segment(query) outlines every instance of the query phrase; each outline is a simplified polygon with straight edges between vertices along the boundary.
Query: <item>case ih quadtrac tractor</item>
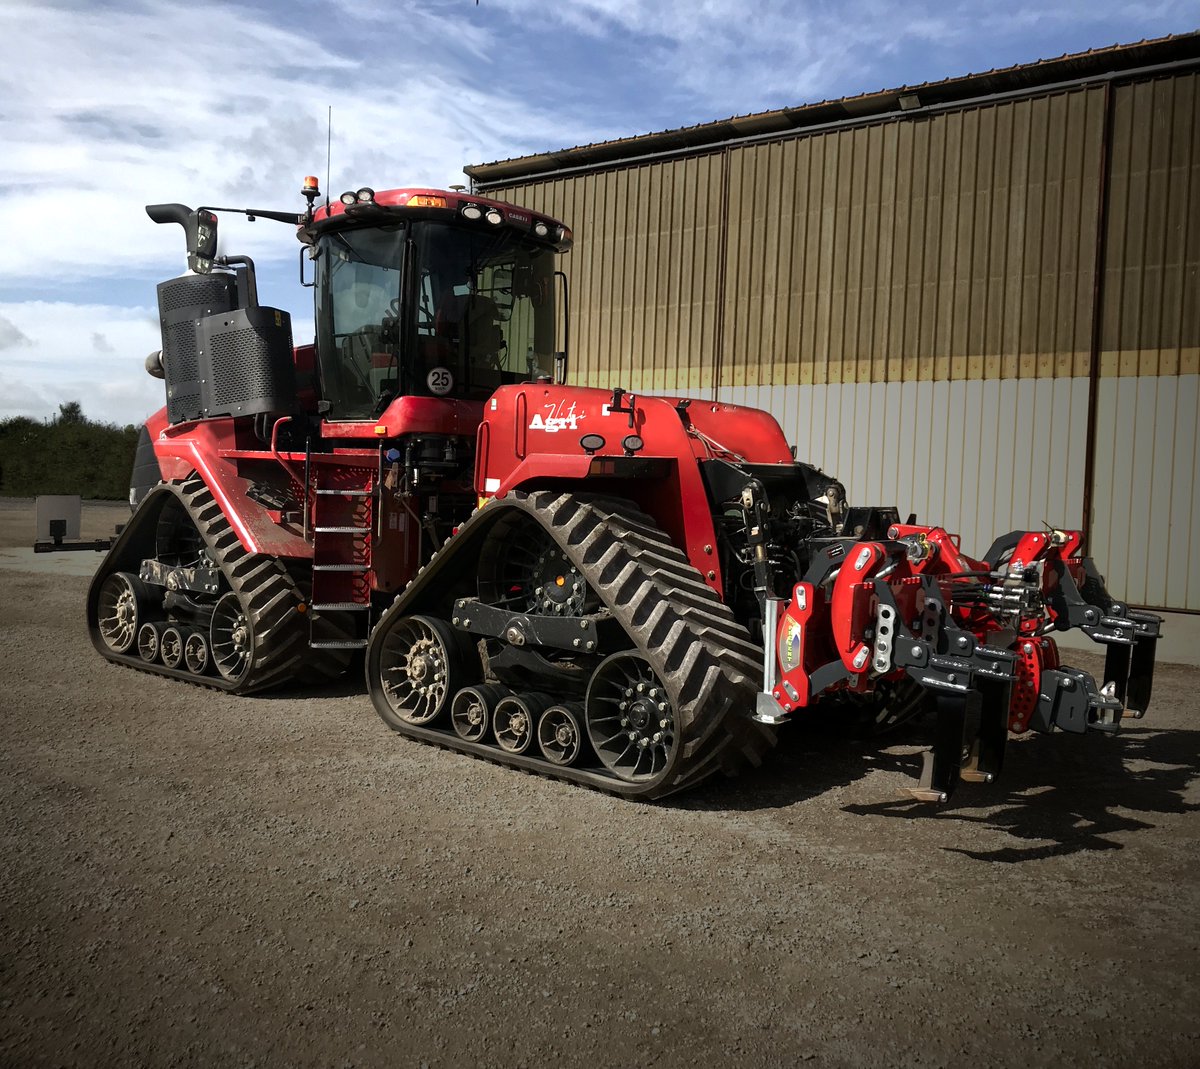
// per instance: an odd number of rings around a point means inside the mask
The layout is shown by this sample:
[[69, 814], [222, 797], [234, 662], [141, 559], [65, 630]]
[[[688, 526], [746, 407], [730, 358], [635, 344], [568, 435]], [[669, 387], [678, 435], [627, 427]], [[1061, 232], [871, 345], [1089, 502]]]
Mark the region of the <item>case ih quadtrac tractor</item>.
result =
[[[927, 710], [936, 713], [935, 741], [911, 798], [944, 802], [959, 781], [989, 782], [1001, 769], [1008, 732], [1113, 730], [1148, 705], [1159, 619], [1113, 600], [1072, 530], [1010, 533], [973, 559], [944, 528], [902, 522], [893, 507], [849, 507], [839, 481], [796, 459], [770, 415], [727, 404], [564, 385], [565, 281], [554, 261], [571, 246], [570, 230], [549, 217], [459, 191], [359, 189], [317, 209], [317, 180], [307, 179], [305, 212], [241, 212], [294, 223], [314, 272], [316, 343], [293, 348], [288, 313], [258, 305], [252, 261], [216, 253], [216, 209], [150, 205], [150, 218], [184, 226], [190, 271], [158, 286], [163, 348], [146, 365], [166, 382], [166, 407], [146, 423], [130, 493], [137, 510], [92, 581], [87, 610], [94, 646], [112, 662], [240, 694], [335, 676], [364, 648], [368, 692], [385, 723], [409, 737], [636, 798], [653, 799], [761, 761], [778, 725], [817, 706], [887, 728]], [[1060, 662], [1051, 632], [1077, 626], [1108, 649], [1103, 683]]]

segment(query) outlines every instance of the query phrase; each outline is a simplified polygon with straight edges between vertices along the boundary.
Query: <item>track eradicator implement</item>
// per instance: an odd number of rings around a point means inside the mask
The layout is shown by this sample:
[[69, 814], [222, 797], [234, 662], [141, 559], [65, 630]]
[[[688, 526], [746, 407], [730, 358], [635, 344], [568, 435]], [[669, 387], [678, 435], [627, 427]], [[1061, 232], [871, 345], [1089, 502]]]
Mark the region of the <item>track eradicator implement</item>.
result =
[[[911, 799], [943, 802], [961, 781], [990, 782], [1000, 771], [1009, 732], [1112, 730], [1147, 708], [1160, 618], [1112, 600], [1075, 531], [1013, 532], [975, 560], [942, 528], [900, 522], [895, 508], [848, 507], [842, 484], [794, 457], [776, 421], [764, 412], [720, 403], [566, 386], [565, 319], [554, 312], [565, 282], [553, 266], [572, 238], [557, 220], [459, 191], [357, 189], [318, 209], [316, 179], [306, 180], [307, 213], [243, 212], [294, 223], [315, 273], [316, 345], [292, 347], [288, 314], [258, 305], [252, 262], [216, 253], [216, 209], [150, 206], [154, 220], [184, 226], [191, 271], [158, 287], [164, 349], [146, 364], [167, 386], [167, 405], [144, 428], [130, 497], [138, 509], [95, 575], [87, 605], [94, 646], [112, 662], [240, 694], [338, 676], [361, 650], [371, 699], [386, 724], [411, 738], [629, 797], [651, 800], [762, 762], [780, 724], [816, 708], [885, 730], [933, 710], [936, 739]], [[1103, 682], [1060, 663], [1051, 633], [1076, 626], [1108, 648]]]
[[[1141, 717], [1149, 702], [1160, 617], [1124, 606], [1110, 598], [1091, 560], [1077, 556], [1082, 539], [1080, 531], [1015, 532], [997, 539], [982, 561], [965, 556], [954, 537], [941, 528], [891, 522], [883, 539], [833, 544], [821, 551], [805, 579], [796, 585], [777, 626], [777, 676], [769, 694], [786, 712], [841, 687], [852, 694], [870, 690], [875, 680], [909, 678], [929, 693], [938, 714], [934, 747], [926, 754], [920, 784], [904, 791], [918, 801], [946, 801], [959, 781], [991, 782], [1001, 771], [1008, 732], [1116, 732], [1124, 716]], [[1077, 626], [1107, 649], [1103, 687], [1084, 671], [1061, 665], [1051, 632]], [[832, 635], [836, 659], [822, 643], [822, 626]]]

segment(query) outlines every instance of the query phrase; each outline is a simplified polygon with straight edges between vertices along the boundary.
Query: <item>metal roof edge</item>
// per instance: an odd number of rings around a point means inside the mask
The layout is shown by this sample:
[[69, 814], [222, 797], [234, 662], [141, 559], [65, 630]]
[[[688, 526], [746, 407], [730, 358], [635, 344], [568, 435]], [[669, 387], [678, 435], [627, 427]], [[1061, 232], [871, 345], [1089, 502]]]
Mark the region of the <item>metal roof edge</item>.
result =
[[635, 163], [647, 159], [718, 148], [730, 144], [827, 129], [833, 126], [914, 115], [1009, 95], [1025, 95], [1047, 89], [1059, 90], [1093, 81], [1200, 64], [1200, 30], [1168, 37], [1076, 53], [1016, 66], [761, 113], [754, 113], [687, 127], [463, 167], [477, 190], [563, 174]]

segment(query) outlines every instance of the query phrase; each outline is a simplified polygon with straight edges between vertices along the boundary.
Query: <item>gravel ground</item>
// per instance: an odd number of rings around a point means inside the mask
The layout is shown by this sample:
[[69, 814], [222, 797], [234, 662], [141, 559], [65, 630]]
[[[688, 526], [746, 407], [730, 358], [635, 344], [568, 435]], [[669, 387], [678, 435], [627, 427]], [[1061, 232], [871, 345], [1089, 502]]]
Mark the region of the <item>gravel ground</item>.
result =
[[[1198, 668], [1161, 667], [1150, 716], [1117, 737], [1043, 737], [1016, 741], [997, 787], [964, 786], [943, 809], [915, 808], [892, 798], [918, 767], [922, 728], [889, 745], [862, 744], [819, 724], [793, 725], [767, 768], [657, 805], [630, 804], [407, 741], [387, 732], [354, 679], [314, 692], [236, 699], [106, 664], [89, 646], [82, 618], [87, 580], [0, 567], [0, 794], [4, 866], [0, 866], [0, 1061], [7, 1065], [743, 1065], [952, 1066], [971, 1060], [1000, 1065], [1194, 1066], [1200, 1020]], [[30, 544], [30, 503], [0, 501], [0, 546]], [[87, 506], [84, 536], [108, 533], [128, 510]]]

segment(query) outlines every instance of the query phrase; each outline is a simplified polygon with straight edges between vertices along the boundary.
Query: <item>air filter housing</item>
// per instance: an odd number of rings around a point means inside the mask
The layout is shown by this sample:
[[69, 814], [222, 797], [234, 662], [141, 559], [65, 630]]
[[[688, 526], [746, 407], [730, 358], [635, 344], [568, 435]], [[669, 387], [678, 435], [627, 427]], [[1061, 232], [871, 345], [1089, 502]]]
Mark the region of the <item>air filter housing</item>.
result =
[[187, 275], [159, 284], [158, 291], [168, 415], [170, 424], [206, 418], [292, 411], [296, 400], [290, 316], [281, 310], [260, 306], [240, 307], [238, 277], [225, 273]]
[[162, 339], [162, 356], [167, 399], [168, 420], [171, 424], [202, 418], [201, 397], [200, 349], [198, 327], [201, 320], [213, 314], [231, 311], [237, 304], [236, 276], [224, 273], [186, 275], [163, 282], [157, 288]]

